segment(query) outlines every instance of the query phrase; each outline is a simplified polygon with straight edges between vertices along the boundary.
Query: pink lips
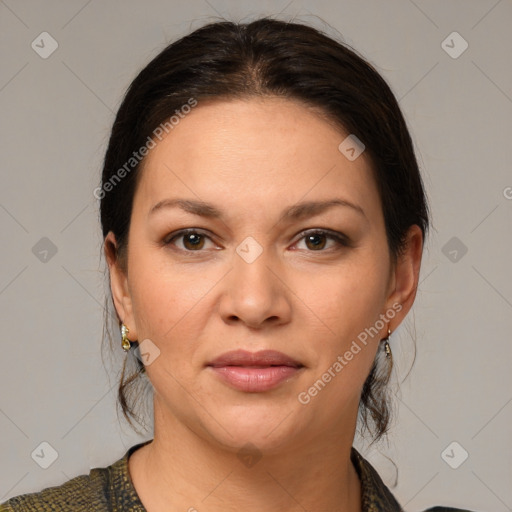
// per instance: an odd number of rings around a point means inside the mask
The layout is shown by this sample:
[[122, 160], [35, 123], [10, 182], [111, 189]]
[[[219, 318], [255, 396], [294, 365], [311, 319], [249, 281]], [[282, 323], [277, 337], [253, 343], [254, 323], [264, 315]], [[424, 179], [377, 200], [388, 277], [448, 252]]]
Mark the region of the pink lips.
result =
[[267, 391], [276, 387], [282, 382], [294, 376], [304, 367], [301, 363], [280, 352], [272, 350], [264, 350], [257, 352], [250, 352], [243, 350], [235, 350], [222, 355], [207, 364], [217, 376], [231, 386], [239, 390], [247, 392], [260, 392]]

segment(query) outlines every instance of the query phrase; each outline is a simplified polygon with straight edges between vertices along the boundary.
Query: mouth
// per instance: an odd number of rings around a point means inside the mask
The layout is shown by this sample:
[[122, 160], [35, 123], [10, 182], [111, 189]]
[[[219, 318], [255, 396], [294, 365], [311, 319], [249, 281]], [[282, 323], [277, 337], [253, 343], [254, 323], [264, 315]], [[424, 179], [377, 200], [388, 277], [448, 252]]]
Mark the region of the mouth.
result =
[[250, 352], [243, 350], [237, 350], [223, 354], [206, 365], [219, 379], [229, 386], [240, 391], [255, 393], [268, 391], [277, 387], [281, 384], [288, 381], [299, 373], [305, 367], [302, 363], [280, 352], [271, 350], [265, 350], [257, 352]]

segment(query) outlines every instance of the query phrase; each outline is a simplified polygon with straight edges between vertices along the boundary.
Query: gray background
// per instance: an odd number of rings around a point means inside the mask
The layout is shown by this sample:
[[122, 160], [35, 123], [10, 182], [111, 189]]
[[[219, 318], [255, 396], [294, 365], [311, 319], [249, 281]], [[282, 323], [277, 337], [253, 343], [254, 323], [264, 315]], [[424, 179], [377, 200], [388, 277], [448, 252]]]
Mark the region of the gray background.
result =
[[[249, 20], [262, 13], [309, 23], [342, 37], [378, 68], [397, 95], [412, 133], [433, 211], [434, 227], [426, 248], [416, 306], [390, 341], [398, 364], [397, 383], [409, 372], [414, 336], [418, 350], [415, 365], [397, 395], [397, 416], [389, 441], [368, 452], [360, 439], [356, 442], [390, 486], [399, 477], [393, 491], [408, 512], [436, 504], [463, 506], [485, 512], [512, 510], [512, 399], [511, 372], [512, 286], [511, 271], [512, 196], [511, 147], [512, 123], [512, 2], [508, 0], [417, 1], [407, 0], [377, 1], [333, 0], [260, 2], [211, 0], [175, 1], [0, 1], [1, 74], [0, 81], [2, 176], [0, 207], [3, 264], [0, 273], [0, 310], [2, 314], [2, 369], [0, 373], [0, 500], [60, 483], [91, 468], [113, 463], [132, 445], [143, 440], [118, 421], [115, 411], [116, 374], [112, 368], [110, 381], [100, 356], [105, 289], [97, 201], [93, 196], [114, 113], [125, 90], [137, 71], [168, 42], [220, 16], [233, 20]], [[44, 30], [58, 42], [58, 49], [45, 60], [30, 46]], [[52, 445], [59, 457], [43, 470], [31, 455], [43, 441]], [[461, 445], [447, 451], [452, 465], [460, 461], [465, 449], [470, 456], [455, 470], [440, 455], [454, 440]], [[455, 59], [445, 51], [460, 52], [462, 40], [446, 37], [456, 30], [470, 46]]]

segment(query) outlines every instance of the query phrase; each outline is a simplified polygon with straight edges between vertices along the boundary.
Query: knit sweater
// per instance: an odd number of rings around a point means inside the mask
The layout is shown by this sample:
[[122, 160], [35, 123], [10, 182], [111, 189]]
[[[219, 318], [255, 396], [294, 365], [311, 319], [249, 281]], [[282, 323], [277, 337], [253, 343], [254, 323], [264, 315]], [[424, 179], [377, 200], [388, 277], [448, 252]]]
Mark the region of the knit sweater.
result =
[[[147, 512], [142, 503], [135, 489], [128, 470], [128, 458], [136, 450], [152, 440], [132, 446], [123, 457], [108, 467], [98, 468], [93, 468], [88, 475], [81, 475], [71, 479], [61, 485], [46, 488], [39, 492], [24, 494], [12, 498], [0, 505], [0, 512], [141, 512]], [[351, 452], [351, 460], [361, 481], [361, 496], [362, 512], [403, 512], [402, 508], [371, 465], [353, 446]], [[472, 512], [467, 510], [444, 507], [433, 507], [423, 512]]]

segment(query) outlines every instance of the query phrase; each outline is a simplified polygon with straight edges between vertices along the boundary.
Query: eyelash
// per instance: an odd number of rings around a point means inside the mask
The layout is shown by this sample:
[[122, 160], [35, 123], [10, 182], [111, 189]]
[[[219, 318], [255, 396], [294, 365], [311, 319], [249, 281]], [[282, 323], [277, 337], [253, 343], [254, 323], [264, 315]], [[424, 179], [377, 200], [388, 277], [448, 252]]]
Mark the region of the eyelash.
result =
[[[300, 237], [296, 243], [308, 236], [316, 235], [325, 236], [330, 239], [335, 241], [338, 245], [337, 247], [329, 249], [309, 250], [306, 252], [330, 252], [330, 250], [338, 250], [342, 247], [351, 247], [350, 240], [344, 234], [333, 231], [322, 229], [311, 229], [300, 232], [298, 236]], [[171, 245], [178, 238], [183, 237], [189, 234], [197, 234], [212, 240], [207, 234], [198, 229], [190, 228], [178, 231], [170, 237], [166, 237], [162, 243], [166, 246]], [[199, 253], [204, 251], [202, 250], [191, 250], [176, 248], [181, 251], [188, 253]]]

